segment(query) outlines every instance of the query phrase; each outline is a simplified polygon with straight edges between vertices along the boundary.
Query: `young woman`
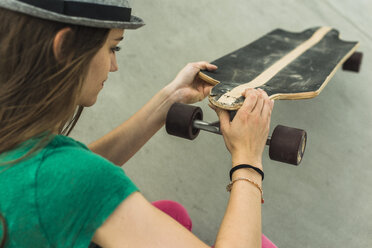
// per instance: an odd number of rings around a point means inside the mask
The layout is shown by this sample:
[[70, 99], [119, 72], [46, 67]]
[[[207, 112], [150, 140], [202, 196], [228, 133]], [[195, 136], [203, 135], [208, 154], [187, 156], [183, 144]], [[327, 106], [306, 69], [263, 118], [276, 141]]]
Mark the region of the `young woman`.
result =
[[[125, 29], [135, 29], [145, 24], [140, 18], [132, 16], [128, 1], [91, 0], [48, 1], [24, 0], [5, 0], [0, 2], [0, 212], [0, 247], [88, 247], [92, 241], [102, 247], [208, 247], [191, 232], [191, 223], [174, 213], [185, 213], [182, 206], [169, 202], [149, 203], [118, 165], [123, 165], [164, 125], [166, 113], [174, 102], [193, 103], [206, 97], [211, 87], [198, 79], [197, 74], [201, 69], [216, 70], [215, 66], [205, 62], [190, 63], [164, 88], [130, 119], [100, 139], [88, 146], [67, 137], [79, 118], [83, 108], [93, 106], [110, 72], [117, 72], [116, 54]], [[252, 166], [235, 170], [229, 203], [215, 243], [215, 247], [276, 247], [261, 234], [261, 186], [262, 154], [268, 133], [273, 103], [264, 91], [248, 90], [244, 94], [246, 100], [231, 123], [227, 112], [217, 109], [226, 145], [232, 156], [232, 167], [247, 163]]]

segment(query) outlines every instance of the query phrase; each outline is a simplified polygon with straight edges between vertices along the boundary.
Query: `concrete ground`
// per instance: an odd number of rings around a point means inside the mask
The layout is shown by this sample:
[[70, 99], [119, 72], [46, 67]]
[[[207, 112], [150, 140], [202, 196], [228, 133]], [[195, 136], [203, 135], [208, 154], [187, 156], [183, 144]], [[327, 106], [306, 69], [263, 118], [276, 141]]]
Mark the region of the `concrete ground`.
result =
[[[264, 155], [265, 180], [264, 185], [265, 203], [263, 207], [263, 232], [279, 247], [294, 248], [303, 247], [372, 247], [372, 157], [371, 153], [372, 137], [372, 66], [370, 58], [372, 54], [372, 36], [371, 32], [372, 14], [372, 2], [365, 0], [315, 0], [311, 1], [293, 0], [236, 0], [232, 1], [218, 0], [160, 0], [156, 1], [132, 1], [134, 14], [142, 17], [148, 23], [145, 27], [136, 31], [126, 31], [123, 49], [118, 56], [120, 71], [111, 75], [95, 106], [86, 110], [72, 137], [87, 143], [97, 139], [127, 119], [158, 91], [168, 83], [187, 62], [203, 60], [211, 61], [254, 40], [278, 27], [292, 31], [301, 31], [310, 27], [328, 25], [339, 30], [343, 39], [360, 41], [364, 58], [361, 74], [339, 71], [318, 97], [309, 100], [293, 101], [276, 101], [272, 119], [272, 127], [281, 124], [307, 130], [309, 139], [304, 159], [299, 167], [271, 161], [266, 149]], [[123, 167], [149, 200], [168, 199], [179, 201], [188, 209], [193, 221], [195, 234], [209, 244], [213, 244], [230, 194], [225, 191], [230, 165], [230, 156], [220, 136], [202, 132], [195, 142], [169, 136], [162, 128], [142, 150]], [[216, 120], [215, 113], [209, 109], [206, 100], [198, 105], [203, 108], [206, 120]]]

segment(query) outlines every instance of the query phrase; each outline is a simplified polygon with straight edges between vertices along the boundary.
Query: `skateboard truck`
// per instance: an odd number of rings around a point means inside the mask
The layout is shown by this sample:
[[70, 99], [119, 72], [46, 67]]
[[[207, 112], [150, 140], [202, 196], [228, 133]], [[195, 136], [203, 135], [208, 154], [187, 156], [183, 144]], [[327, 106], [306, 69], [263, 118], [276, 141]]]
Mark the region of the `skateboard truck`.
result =
[[[203, 121], [203, 113], [200, 107], [178, 103], [173, 104], [168, 112], [166, 119], [166, 130], [168, 134], [191, 140], [195, 139], [201, 130], [217, 134], [221, 134], [219, 121], [211, 123]], [[306, 147], [307, 135], [304, 130], [278, 125], [274, 130], [271, 137], [267, 139], [266, 143], [269, 147], [269, 155], [270, 159], [294, 165], [299, 165], [302, 160]], [[235, 114], [234, 112], [230, 112], [230, 116], [232, 119]]]

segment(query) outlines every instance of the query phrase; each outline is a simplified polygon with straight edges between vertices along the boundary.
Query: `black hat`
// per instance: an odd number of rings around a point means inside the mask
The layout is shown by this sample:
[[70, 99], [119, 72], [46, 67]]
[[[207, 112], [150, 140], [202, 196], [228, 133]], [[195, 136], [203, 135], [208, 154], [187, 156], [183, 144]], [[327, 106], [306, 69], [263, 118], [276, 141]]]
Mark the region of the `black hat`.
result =
[[137, 29], [145, 24], [141, 18], [131, 15], [131, 9], [127, 0], [0, 0], [0, 8], [3, 8], [40, 18], [50, 20], [66, 23], [101, 28]]

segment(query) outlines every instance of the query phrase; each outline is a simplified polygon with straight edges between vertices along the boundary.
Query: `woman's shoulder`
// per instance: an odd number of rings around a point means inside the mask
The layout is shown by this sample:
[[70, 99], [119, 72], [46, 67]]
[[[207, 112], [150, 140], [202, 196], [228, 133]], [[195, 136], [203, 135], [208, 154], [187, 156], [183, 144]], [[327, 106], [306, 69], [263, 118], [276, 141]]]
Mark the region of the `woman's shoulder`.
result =
[[87, 146], [81, 142], [77, 140], [67, 136], [61, 135], [55, 135], [51, 141], [48, 145], [48, 146], [53, 147], [73, 147], [82, 148], [88, 150], [89, 150]]
[[75, 164], [75, 163], [82, 164], [90, 162], [103, 163], [108, 164], [112, 164], [107, 160], [91, 151], [86, 145], [72, 138], [66, 136], [60, 135], [56, 135], [42, 151], [42, 162], [53, 163], [65, 163], [67, 162]]
[[56, 136], [43, 150], [43, 157], [39, 166], [36, 178], [36, 189], [35, 198], [40, 214], [40, 221], [45, 228], [48, 237], [53, 241], [53, 245], [63, 242], [76, 246], [79, 244], [86, 247], [89, 243], [96, 229], [101, 225], [123, 200], [138, 189], [135, 185], [125, 174], [123, 170], [106, 159], [92, 152], [83, 144], [71, 138], [63, 136]]
[[[28, 167], [30, 163], [34, 165], [38, 162], [37, 161], [48, 155], [58, 155], [58, 152], [64, 151], [66, 155], [70, 151], [80, 152], [82, 154], [88, 154], [89, 148], [84, 144], [69, 137], [61, 135], [51, 135], [47, 137], [44, 135], [40, 135], [29, 139], [23, 142], [18, 145], [13, 149], [0, 154], [0, 163], [6, 163], [12, 161], [18, 160], [17, 165], [23, 164], [27, 164]], [[38, 145], [41, 148], [35, 149]], [[55, 150], [57, 153], [53, 154]], [[37, 150], [32, 152], [33, 149]]]
[[71, 202], [70, 205], [75, 205], [75, 203], [84, 204], [93, 201], [93, 198], [97, 198], [96, 204], [107, 195], [112, 195], [116, 192], [120, 192], [120, 198], [123, 199], [130, 194], [138, 189], [135, 185], [125, 173], [121, 167], [115, 165], [103, 157], [90, 151], [85, 145], [71, 138], [63, 136], [56, 136], [43, 150], [43, 155], [38, 167], [36, 174], [36, 184], [39, 197], [38, 198], [39, 203], [46, 204], [43, 199], [53, 199], [57, 202], [61, 199], [66, 202]]
[[73, 170], [77, 172], [84, 172], [85, 175], [95, 173], [93, 174], [101, 173], [101, 171], [110, 171], [123, 172], [121, 168], [116, 166], [105, 158], [93, 152], [84, 144], [72, 138], [60, 135], [56, 135], [51, 142], [43, 149], [42, 153], [43, 153], [41, 158], [40, 169], [60, 173], [69, 173]]

